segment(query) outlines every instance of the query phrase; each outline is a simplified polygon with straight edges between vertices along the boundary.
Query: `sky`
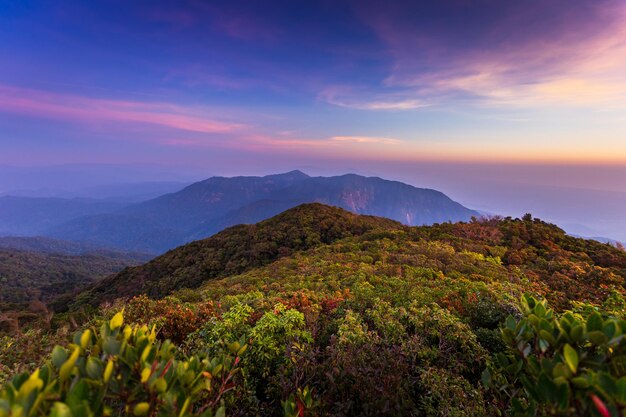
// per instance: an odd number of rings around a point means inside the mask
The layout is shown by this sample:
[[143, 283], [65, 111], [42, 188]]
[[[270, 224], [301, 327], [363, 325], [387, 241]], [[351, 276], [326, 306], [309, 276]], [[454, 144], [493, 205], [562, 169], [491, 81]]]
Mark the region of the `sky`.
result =
[[[617, 193], [619, 202], [626, 191], [626, 0], [567, 0], [319, 1], [134, 1], [0, 0], [0, 165], [22, 168], [70, 165], [112, 167], [102, 175], [119, 175], [119, 167], [145, 167], [144, 176], [168, 172], [157, 180], [189, 179], [216, 174], [259, 174], [297, 168], [320, 173], [363, 172], [403, 180], [418, 185], [438, 187], [473, 206], [502, 211], [511, 202], [500, 194], [512, 187], [531, 187], [530, 197], [543, 195], [553, 212], [566, 209], [564, 198], [541, 194], [536, 187], [584, 190], [603, 200], [597, 193]], [[530, 203], [518, 210], [538, 208]]]

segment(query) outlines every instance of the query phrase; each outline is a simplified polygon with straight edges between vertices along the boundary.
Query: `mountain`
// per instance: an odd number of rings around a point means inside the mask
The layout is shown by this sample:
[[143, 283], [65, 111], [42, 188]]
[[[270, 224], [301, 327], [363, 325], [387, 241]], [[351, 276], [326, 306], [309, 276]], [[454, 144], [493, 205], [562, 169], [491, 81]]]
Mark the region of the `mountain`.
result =
[[86, 302], [96, 304], [106, 300], [142, 294], [153, 296], [164, 296], [179, 288], [193, 288], [212, 278], [240, 273], [249, 269], [267, 264], [279, 258], [288, 256], [295, 252], [335, 241], [350, 236], [361, 235], [374, 229], [398, 230], [404, 227], [399, 223], [388, 219], [369, 216], [359, 216], [338, 208], [313, 203], [295, 207], [277, 216], [254, 225], [240, 225], [229, 228], [209, 238], [193, 242], [170, 251], [139, 267], [128, 268], [97, 283], [79, 298], [79, 304]]
[[77, 217], [93, 215], [108, 212], [119, 209], [126, 204], [116, 201], [89, 199], [41, 198], [27, 197], [5, 196], [0, 198], [0, 235], [23, 235], [30, 236], [40, 234], [46, 230], [59, 225]]
[[336, 206], [356, 213], [387, 217], [408, 225], [419, 225], [450, 221], [468, 220], [479, 213], [464, 207], [438, 191], [418, 188], [398, 182], [352, 174], [333, 177], [310, 177], [298, 170], [287, 173], [262, 177], [215, 177], [195, 183], [178, 192], [169, 194], [104, 215], [84, 217], [67, 222], [48, 231], [51, 236], [68, 240], [91, 241], [110, 246], [145, 251], [161, 252], [192, 240], [208, 237], [230, 226], [242, 223], [250, 224], [263, 220], [300, 204], [315, 202]]

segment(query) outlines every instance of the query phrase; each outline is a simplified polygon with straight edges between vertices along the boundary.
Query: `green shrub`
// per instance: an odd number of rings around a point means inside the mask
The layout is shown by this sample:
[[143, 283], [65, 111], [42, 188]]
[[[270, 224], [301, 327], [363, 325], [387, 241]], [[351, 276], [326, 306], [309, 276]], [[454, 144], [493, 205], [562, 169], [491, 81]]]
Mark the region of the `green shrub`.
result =
[[59, 417], [72, 416], [103, 416], [124, 414], [142, 416], [223, 416], [225, 412], [223, 405], [224, 397], [235, 387], [238, 369], [239, 357], [233, 356], [242, 354], [246, 347], [238, 344], [233, 345], [233, 353], [212, 358], [199, 355], [177, 358], [179, 352], [169, 341], [157, 342], [155, 329], [144, 326], [123, 325], [123, 316], [119, 312], [110, 321], [103, 323], [99, 330], [89, 329], [75, 335], [73, 343], [65, 348], [58, 346], [53, 350], [50, 362], [30, 374], [21, 374], [13, 378], [0, 393], [0, 417], [13, 417], [46, 415]]
[[626, 321], [605, 317], [594, 311], [583, 317], [567, 312], [559, 316], [547, 307], [546, 301], [541, 301], [526, 295], [522, 301], [523, 316], [519, 321], [510, 316], [501, 332], [508, 351], [496, 355], [493, 364], [483, 373], [483, 381], [498, 402], [514, 416], [622, 416], [626, 408], [626, 341], [624, 337], [626, 330]]

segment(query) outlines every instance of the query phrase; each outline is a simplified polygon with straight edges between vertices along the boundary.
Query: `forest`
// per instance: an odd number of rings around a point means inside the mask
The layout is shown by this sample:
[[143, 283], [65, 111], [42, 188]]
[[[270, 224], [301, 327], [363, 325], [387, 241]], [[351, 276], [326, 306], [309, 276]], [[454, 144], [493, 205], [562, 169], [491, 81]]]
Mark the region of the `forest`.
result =
[[128, 268], [47, 303], [52, 314], [2, 329], [0, 340], [0, 416], [97, 416], [101, 415], [190, 416], [623, 416], [626, 409], [626, 254], [623, 247], [572, 237], [557, 227], [527, 215], [522, 218], [474, 218], [470, 221], [411, 227], [386, 219], [352, 214], [341, 209], [317, 204], [304, 204], [255, 225], [234, 226], [211, 237], [172, 250], [146, 264]]

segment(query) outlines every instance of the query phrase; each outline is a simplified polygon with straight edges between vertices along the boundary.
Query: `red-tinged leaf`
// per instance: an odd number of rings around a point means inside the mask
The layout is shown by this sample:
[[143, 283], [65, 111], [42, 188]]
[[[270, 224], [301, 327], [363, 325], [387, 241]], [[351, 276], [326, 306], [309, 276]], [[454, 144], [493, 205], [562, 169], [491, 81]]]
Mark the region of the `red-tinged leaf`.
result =
[[172, 363], [172, 359], [170, 359], [164, 368], [160, 375], [160, 377], [163, 377], [169, 369], [171, 367]]
[[597, 410], [602, 416], [603, 417], [610, 417], [610, 414], [608, 409], [604, 402], [597, 395], [593, 394], [591, 394], [591, 398]]
[[304, 406], [303, 402], [299, 399], [297, 399], [297, 403], [296, 401], [298, 412], [298, 417], [304, 417], [305, 406]]

